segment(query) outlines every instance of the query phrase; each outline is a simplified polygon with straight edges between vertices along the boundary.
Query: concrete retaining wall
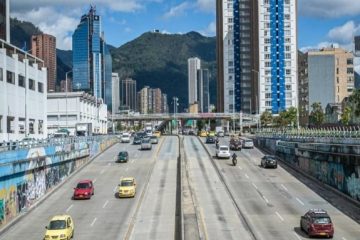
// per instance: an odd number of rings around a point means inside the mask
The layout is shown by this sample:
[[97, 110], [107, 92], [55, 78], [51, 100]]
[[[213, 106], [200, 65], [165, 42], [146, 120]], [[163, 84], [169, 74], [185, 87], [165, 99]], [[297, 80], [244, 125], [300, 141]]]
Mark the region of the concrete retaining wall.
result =
[[314, 177], [320, 181], [340, 191], [360, 203], [360, 145], [331, 144], [321, 143], [323, 144], [312, 143], [287, 142], [269, 138], [257, 138], [256, 142], [258, 146], [272, 152], [288, 163], [299, 170], [304, 172]]
[[29, 208], [38, 200], [57, 185], [63, 181], [78, 168], [115, 143], [117, 139], [111, 138], [100, 138], [90, 138], [84, 142], [71, 143], [59, 145], [48, 146], [4, 152], [0, 152], [0, 227], [1, 227]]

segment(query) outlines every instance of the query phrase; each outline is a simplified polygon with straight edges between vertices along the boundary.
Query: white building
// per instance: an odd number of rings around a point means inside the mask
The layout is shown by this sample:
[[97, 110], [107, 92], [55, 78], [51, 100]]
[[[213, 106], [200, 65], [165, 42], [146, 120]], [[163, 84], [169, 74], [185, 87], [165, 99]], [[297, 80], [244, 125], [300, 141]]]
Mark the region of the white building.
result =
[[112, 73], [112, 113], [115, 114], [119, 112], [120, 104], [120, 81], [118, 73]]
[[198, 84], [197, 80], [198, 78], [198, 69], [199, 71], [201, 67], [201, 63], [200, 59], [195, 57], [196, 58], [189, 58], [188, 61], [188, 91], [189, 101], [189, 105], [196, 103], [198, 100], [198, 92], [197, 94]]
[[66, 93], [60, 92], [62, 93], [48, 93], [47, 115], [48, 133], [52, 134], [59, 130], [64, 128], [70, 130], [70, 135], [74, 135], [75, 129], [77, 123], [91, 123], [92, 127], [92, 132], [98, 134], [107, 134], [107, 105], [103, 103], [103, 99], [98, 99], [84, 92], [72, 92]]
[[264, 0], [259, 2], [259, 58], [259, 74], [260, 78], [259, 87], [259, 112], [261, 113], [267, 110], [275, 114], [289, 108], [298, 106], [297, 99], [297, 28], [297, 0]]
[[46, 121], [47, 97], [47, 70], [43, 67], [43, 61], [31, 55], [0, 39], [0, 141], [20, 140], [26, 136], [39, 139], [47, 136]]

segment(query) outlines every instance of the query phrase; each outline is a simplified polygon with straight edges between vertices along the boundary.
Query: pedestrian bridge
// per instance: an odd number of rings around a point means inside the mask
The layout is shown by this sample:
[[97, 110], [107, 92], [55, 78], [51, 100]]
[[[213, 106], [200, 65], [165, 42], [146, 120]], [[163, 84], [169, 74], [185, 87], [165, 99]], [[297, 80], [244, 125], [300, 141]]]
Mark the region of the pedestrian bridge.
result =
[[259, 121], [259, 116], [255, 115], [240, 113], [178, 113], [174, 114], [135, 114], [131, 115], [125, 114], [115, 114], [110, 117], [114, 121], [167, 121], [175, 119], [178, 120], [187, 120], [208, 119], [213, 119], [232, 120], [239, 121], [243, 123], [243, 125], [251, 124], [257, 124]]

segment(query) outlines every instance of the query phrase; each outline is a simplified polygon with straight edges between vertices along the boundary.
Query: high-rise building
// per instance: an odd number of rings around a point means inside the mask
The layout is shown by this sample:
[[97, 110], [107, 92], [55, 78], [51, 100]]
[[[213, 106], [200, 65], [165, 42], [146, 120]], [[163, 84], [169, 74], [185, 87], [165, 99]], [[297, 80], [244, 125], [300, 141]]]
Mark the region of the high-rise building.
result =
[[355, 47], [355, 52], [356, 56], [360, 57], [360, 36], [356, 36], [354, 37]]
[[0, 0], [0, 39], [2, 39], [9, 43], [10, 43], [10, 9], [9, 0]]
[[188, 100], [189, 105], [196, 103], [198, 100], [198, 91], [197, 93], [198, 87], [198, 70], [200, 70], [201, 66], [201, 62], [199, 58], [195, 57], [196, 58], [189, 58], [188, 61], [188, 96], [189, 102]]
[[94, 7], [91, 7], [88, 13], [82, 16], [79, 24], [74, 32], [72, 40], [73, 58], [73, 89], [76, 91], [84, 91], [93, 95], [97, 98], [103, 98], [109, 109], [112, 107], [111, 101], [112, 99], [111, 94], [112, 74], [111, 57], [104, 38], [101, 27], [101, 17], [97, 15]]
[[274, 115], [291, 107], [297, 107], [297, 89], [297, 27], [297, 0], [263, 0], [259, 5], [259, 65], [259, 112], [271, 111]]
[[225, 0], [217, 0], [216, 4], [217, 18], [216, 16], [217, 26], [217, 112], [257, 112], [258, 104], [258, 78], [259, 69], [258, 20], [258, 1], [246, 0], [235, 0], [231, 1]]
[[309, 95], [309, 108], [315, 102], [320, 102], [324, 110], [328, 104], [341, 103], [344, 99], [352, 94], [354, 87], [354, 74], [353, 53], [347, 51], [335, 46], [331, 46], [333, 47], [321, 49], [320, 51], [308, 51], [308, 63]]
[[167, 94], [164, 94], [163, 92], [162, 97], [162, 108], [161, 106], [162, 110], [162, 113], [167, 113], [169, 112], [169, 108], [167, 98]]
[[302, 126], [307, 126], [309, 122], [309, 89], [308, 67], [308, 55], [307, 53], [303, 53], [300, 51], [298, 51], [298, 99], [299, 107], [298, 105], [299, 117], [299, 124]]
[[140, 90], [137, 94], [138, 102], [138, 111], [142, 114], [148, 114], [149, 104], [149, 88], [150, 87], [146, 86]]
[[150, 89], [150, 94], [148, 95], [152, 97], [150, 98], [149, 102], [150, 108], [152, 111], [152, 113], [162, 113], [162, 93], [160, 89], [158, 88], [154, 89]]
[[207, 69], [201, 69], [199, 70], [198, 71], [198, 107], [200, 112], [209, 112], [210, 99], [209, 90], [209, 70]]
[[126, 78], [128, 79], [122, 80], [120, 82], [120, 110], [125, 110], [136, 111], [137, 108], [137, 104], [136, 81], [130, 78]]
[[56, 59], [56, 38], [53, 36], [46, 34], [40, 34], [36, 35], [31, 36], [31, 43], [32, 45], [31, 50], [32, 54], [37, 57], [44, 60], [45, 68], [46, 66], [48, 70], [47, 72], [48, 76], [47, 77], [47, 91], [50, 92], [54, 92], [55, 91], [56, 83], [56, 68], [57, 64]]
[[120, 109], [120, 81], [118, 73], [112, 73], [112, 114], [114, 114], [119, 113]]
[[138, 101], [138, 111], [143, 114], [153, 114], [164, 113], [168, 112], [167, 97], [167, 95], [162, 93], [161, 89], [157, 88], [153, 89], [148, 86], [146, 86], [140, 90], [137, 95]]

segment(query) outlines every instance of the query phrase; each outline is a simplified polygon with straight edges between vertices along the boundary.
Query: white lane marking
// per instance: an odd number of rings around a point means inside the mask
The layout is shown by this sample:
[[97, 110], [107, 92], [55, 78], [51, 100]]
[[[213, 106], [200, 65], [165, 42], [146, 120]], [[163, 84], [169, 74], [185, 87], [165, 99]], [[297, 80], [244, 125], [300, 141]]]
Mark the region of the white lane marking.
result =
[[252, 184], [257, 191], [258, 189], [258, 187], [254, 184], [256, 183], [252, 183]]
[[244, 170], [243, 169], [240, 165], [239, 168], [240, 170]]
[[263, 198], [268, 205], [269, 203], [269, 201], [264, 195]]
[[106, 169], [102, 169], [100, 173], [101, 174], [103, 174], [105, 170]]
[[66, 209], [66, 213], [67, 211], [68, 213], [73, 206], [73, 204], [72, 204]]
[[125, 170], [127, 173], [128, 169], [128, 168], [126, 168]]
[[304, 204], [300, 199], [296, 197], [296, 199], [300, 204], [304, 206]]
[[346, 238], [344, 237], [342, 237], [342, 240], [346, 240]]
[[297, 239], [301, 240], [301, 239], [298, 234], [293, 232], [293, 233], [296, 237]]
[[279, 219], [282, 221], [284, 221], [284, 218], [277, 212], [274, 213], [279, 217]]
[[249, 177], [246, 173], [245, 176], [248, 180], [249, 178]]
[[96, 177], [93, 181], [94, 184], [97, 180], [97, 179]]
[[108, 165], [109, 166], [112, 164], [109, 162]]
[[109, 201], [107, 200], [104, 204], [102, 208], [105, 208]]
[[92, 227], [95, 223], [97, 219], [98, 218], [94, 218], [94, 219], [90, 225]]
[[132, 161], [129, 163], [133, 164], [134, 162], [134, 160], [130, 160]]
[[281, 186], [285, 191], [289, 191], [288, 190], [282, 183]]

